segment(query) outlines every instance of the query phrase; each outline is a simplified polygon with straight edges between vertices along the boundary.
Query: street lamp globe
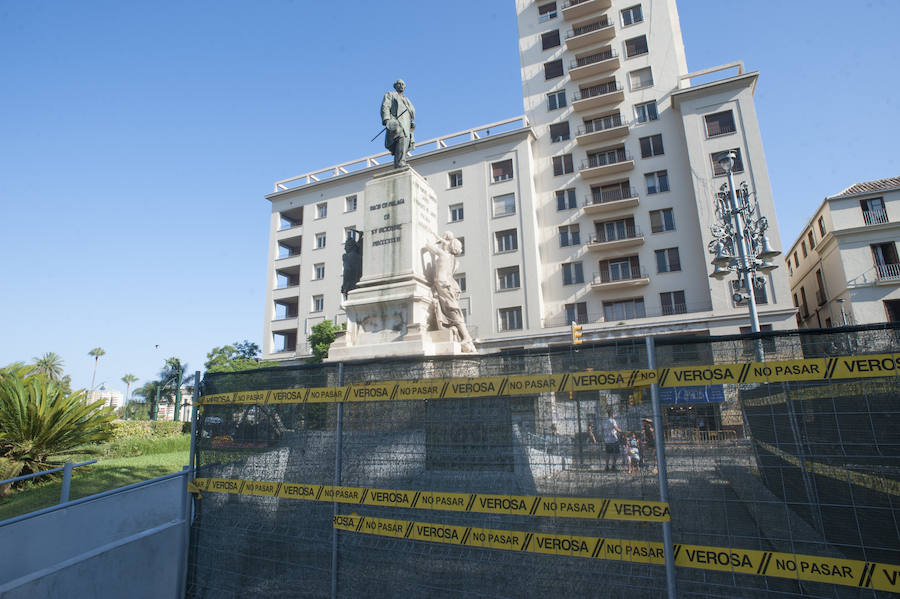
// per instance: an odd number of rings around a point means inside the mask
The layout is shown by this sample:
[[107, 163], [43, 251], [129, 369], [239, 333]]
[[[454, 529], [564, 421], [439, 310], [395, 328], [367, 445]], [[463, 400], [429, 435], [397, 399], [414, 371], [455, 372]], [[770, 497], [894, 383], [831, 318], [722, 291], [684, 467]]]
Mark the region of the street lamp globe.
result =
[[717, 160], [718, 163], [725, 173], [730, 173], [732, 170], [735, 162], [736, 156], [735, 152], [731, 150], [721, 153]]

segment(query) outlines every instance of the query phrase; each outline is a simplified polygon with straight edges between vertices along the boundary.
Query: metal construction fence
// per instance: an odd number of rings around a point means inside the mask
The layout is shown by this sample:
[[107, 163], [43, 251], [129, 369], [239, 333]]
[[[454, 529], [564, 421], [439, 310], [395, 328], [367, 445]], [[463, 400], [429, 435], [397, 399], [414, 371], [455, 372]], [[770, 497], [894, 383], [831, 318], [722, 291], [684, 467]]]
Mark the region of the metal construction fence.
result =
[[313, 365], [207, 375], [202, 384], [196, 442], [195, 517], [191, 537], [187, 597], [628, 597], [716, 597], [881, 597], [900, 592], [900, 328], [881, 326], [729, 337], [663, 338], [478, 356]]

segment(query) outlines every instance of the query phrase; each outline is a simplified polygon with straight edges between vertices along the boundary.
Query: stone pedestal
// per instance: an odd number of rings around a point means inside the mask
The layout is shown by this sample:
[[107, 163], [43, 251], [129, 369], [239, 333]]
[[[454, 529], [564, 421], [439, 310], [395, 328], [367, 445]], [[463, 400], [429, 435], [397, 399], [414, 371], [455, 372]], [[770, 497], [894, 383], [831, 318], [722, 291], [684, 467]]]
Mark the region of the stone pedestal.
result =
[[423, 178], [410, 167], [375, 177], [366, 184], [364, 199], [363, 271], [358, 288], [351, 291], [343, 305], [348, 319], [347, 330], [339, 335], [331, 347], [327, 361], [337, 361], [411, 355], [450, 355], [463, 352], [451, 329], [429, 330], [434, 322], [434, 300], [428, 279], [431, 257], [423, 249], [427, 243], [432, 243], [437, 235], [437, 200], [434, 192]]

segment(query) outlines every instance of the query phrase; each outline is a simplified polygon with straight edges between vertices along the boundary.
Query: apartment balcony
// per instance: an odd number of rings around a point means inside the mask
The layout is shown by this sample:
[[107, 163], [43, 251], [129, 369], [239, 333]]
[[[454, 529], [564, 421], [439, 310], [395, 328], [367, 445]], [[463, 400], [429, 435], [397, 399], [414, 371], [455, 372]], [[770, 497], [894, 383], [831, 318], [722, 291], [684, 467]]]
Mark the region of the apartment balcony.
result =
[[296, 299], [299, 294], [299, 284], [274, 289], [272, 297], [274, 301], [289, 299]]
[[284, 331], [296, 331], [299, 325], [298, 323], [299, 319], [296, 317], [291, 317], [279, 319], [275, 319], [271, 321], [271, 328], [273, 333]]
[[571, 51], [582, 49], [600, 43], [607, 42], [615, 37], [615, 26], [605, 18], [586, 25], [574, 27], [566, 33], [566, 48]]
[[621, 103], [624, 99], [624, 92], [621, 86], [614, 81], [609, 84], [605, 84], [597, 85], [587, 88], [575, 93], [573, 97], [572, 108], [579, 113], [585, 113], [606, 107], [613, 107]]
[[568, 21], [574, 21], [593, 14], [599, 14], [599, 12], [610, 8], [612, 3], [611, 0], [569, 0], [563, 4], [562, 10], [563, 18]]
[[582, 163], [578, 174], [585, 180], [593, 180], [602, 179], [611, 175], [627, 172], [633, 170], [635, 163], [630, 154], [624, 153], [623, 157], [614, 161], [598, 160], [589, 158], [588, 161]]
[[634, 226], [628, 226], [624, 232], [618, 232], [615, 236], [605, 235], [601, 235], [593, 236], [587, 245], [589, 251], [604, 255], [616, 253], [621, 250], [636, 247], [644, 244], [644, 236], [638, 227]]
[[891, 264], [876, 264], [875, 268], [878, 281], [880, 283], [884, 282], [889, 283], [893, 283], [900, 282], [900, 263], [895, 263]]
[[882, 210], [864, 210], [862, 214], [865, 225], [883, 224], [889, 222], [886, 212]]
[[629, 129], [628, 125], [623, 123], [618, 118], [611, 122], [603, 123], [596, 125], [588, 125], [584, 127], [579, 127], [576, 137], [576, 140], [579, 145], [588, 146], [603, 142], [620, 139], [628, 135]]
[[634, 272], [626, 277], [620, 275], [614, 276], [609, 272], [602, 272], [595, 275], [591, 283], [592, 290], [613, 290], [639, 287], [648, 285], [650, 281], [649, 275], [642, 269], [638, 272]]
[[280, 242], [287, 240], [296, 239], [298, 243], [303, 234], [303, 224], [299, 224], [288, 227], [278, 229], [275, 233], [275, 240]]
[[619, 68], [620, 62], [617, 52], [611, 49], [607, 49], [587, 56], [581, 57], [570, 63], [569, 72], [570, 78], [574, 81], [580, 81], [612, 72]]
[[623, 190], [616, 190], [604, 192], [596, 191], [587, 197], [583, 206], [584, 214], [591, 215], [609, 213], [633, 208], [639, 204], [638, 194], [634, 188], [630, 188], [627, 193]]

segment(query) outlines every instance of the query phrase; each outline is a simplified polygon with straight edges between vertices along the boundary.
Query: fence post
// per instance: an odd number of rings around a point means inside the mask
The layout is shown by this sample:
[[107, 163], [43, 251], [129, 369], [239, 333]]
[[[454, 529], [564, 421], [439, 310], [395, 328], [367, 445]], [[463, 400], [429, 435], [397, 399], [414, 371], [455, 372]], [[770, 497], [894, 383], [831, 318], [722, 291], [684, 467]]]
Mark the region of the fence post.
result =
[[[657, 383], [650, 385], [653, 417], [654, 436], [656, 451], [660, 501], [669, 503], [667, 474], [665, 452], [664, 435]], [[677, 599], [675, 568], [674, 560], [671, 519], [674, 515], [670, 506], [670, 520], [662, 523], [663, 540], [665, 560], [667, 595], [670, 599]], [[656, 369], [655, 340], [651, 335], [645, 338], [648, 363], [650, 369]]]
[[[342, 438], [343, 402], [337, 402], [336, 429], [335, 454], [335, 462], [334, 485], [341, 486], [342, 454]], [[337, 599], [338, 538], [338, 530], [332, 526], [333, 533], [332, 546], [332, 564], [331, 595], [332, 599]], [[344, 386], [344, 362], [338, 363], [338, 386]], [[338, 502], [333, 503], [333, 515], [338, 515]]]
[[63, 479], [60, 497], [60, 503], [65, 503], [69, 501], [71, 480], [73, 468], [73, 463], [70, 461], [66, 461], [64, 465]]

